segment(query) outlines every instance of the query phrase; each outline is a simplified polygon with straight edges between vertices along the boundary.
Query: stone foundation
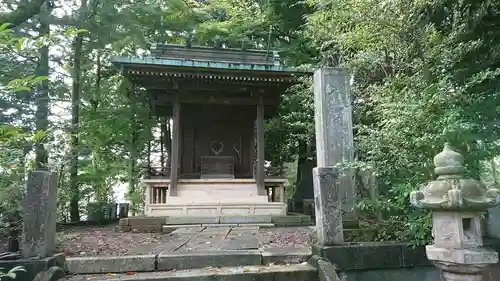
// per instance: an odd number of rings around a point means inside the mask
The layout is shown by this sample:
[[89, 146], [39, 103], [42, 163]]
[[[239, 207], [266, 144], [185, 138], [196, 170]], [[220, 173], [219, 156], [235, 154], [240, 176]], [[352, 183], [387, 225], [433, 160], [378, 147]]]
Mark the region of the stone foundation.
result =
[[120, 219], [119, 223], [116, 227], [116, 231], [126, 232], [130, 231], [137, 232], [153, 232], [157, 233], [164, 232], [170, 232], [177, 227], [164, 227], [167, 226], [176, 226], [180, 227], [193, 226], [248, 226], [271, 227], [285, 227], [308, 226], [312, 225], [311, 217], [303, 215], [277, 216], [263, 215], [265, 216], [214, 216], [210, 217], [180, 216], [181, 217], [173, 216], [149, 217], [148, 216], [134, 217]]

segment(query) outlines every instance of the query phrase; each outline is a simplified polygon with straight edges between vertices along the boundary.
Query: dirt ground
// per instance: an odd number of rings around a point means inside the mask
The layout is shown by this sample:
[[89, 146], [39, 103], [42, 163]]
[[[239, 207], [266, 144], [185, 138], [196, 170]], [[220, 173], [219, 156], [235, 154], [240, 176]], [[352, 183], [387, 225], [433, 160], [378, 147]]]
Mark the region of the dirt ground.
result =
[[[58, 252], [63, 252], [68, 256], [104, 256], [117, 255], [148, 254], [154, 252], [155, 247], [162, 244], [171, 242], [172, 238], [169, 234], [148, 233], [114, 232], [114, 225], [104, 227], [88, 226], [79, 226], [70, 228], [57, 233]], [[260, 247], [278, 247], [282, 248], [297, 247], [305, 247], [309, 246], [309, 227], [294, 227], [292, 228], [264, 228], [259, 230], [259, 241]], [[6, 243], [5, 239], [0, 239], [0, 252], [6, 251]]]

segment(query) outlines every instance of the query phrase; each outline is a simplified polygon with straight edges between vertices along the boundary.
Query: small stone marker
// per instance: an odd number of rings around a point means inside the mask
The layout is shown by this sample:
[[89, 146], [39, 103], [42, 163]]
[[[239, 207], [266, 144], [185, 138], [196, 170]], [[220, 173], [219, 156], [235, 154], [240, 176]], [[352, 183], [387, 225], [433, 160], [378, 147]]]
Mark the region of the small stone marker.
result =
[[332, 167], [317, 167], [313, 169], [313, 182], [315, 201], [316, 234], [317, 242], [322, 245], [331, 245], [344, 243], [342, 217], [342, 205], [340, 200], [338, 171]]
[[351, 171], [344, 171], [340, 174], [340, 169], [334, 167], [340, 163], [353, 161], [352, 112], [349, 87], [349, 75], [346, 70], [334, 68], [321, 68], [314, 73], [315, 119], [317, 162], [317, 168], [313, 169], [313, 180], [315, 203], [315, 212], [318, 243], [324, 245], [343, 243], [342, 220], [343, 213], [350, 213], [353, 209], [356, 194], [354, 176]]
[[30, 258], [34, 257], [43, 258], [54, 255], [55, 247], [56, 223], [57, 178], [56, 174], [43, 170], [35, 170], [28, 173], [26, 193], [24, 201], [24, 211], [23, 230], [21, 248], [21, 255], [25, 258]]

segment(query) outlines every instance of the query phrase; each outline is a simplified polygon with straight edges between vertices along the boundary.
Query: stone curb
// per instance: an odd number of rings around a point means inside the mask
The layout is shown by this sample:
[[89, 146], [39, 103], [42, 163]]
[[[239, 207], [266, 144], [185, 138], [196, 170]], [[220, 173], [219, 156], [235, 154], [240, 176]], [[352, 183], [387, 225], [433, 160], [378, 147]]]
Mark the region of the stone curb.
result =
[[64, 266], [65, 271], [70, 274], [89, 274], [131, 272], [146, 272], [160, 270], [167, 270], [176, 269], [176, 270], [223, 266], [245, 266], [266, 265], [271, 263], [282, 264], [299, 264], [308, 260], [311, 254], [304, 249], [291, 250], [289, 249], [265, 249], [261, 252], [258, 250], [231, 250], [216, 252], [167, 253], [161, 253], [157, 255], [120, 256], [98, 257], [71, 257], [67, 258]]
[[373, 242], [369, 243], [364, 243], [360, 245], [346, 243], [345, 245], [329, 246], [325, 246], [313, 245], [312, 250], [313, 255], [317, 255], [337, 266], [340, 271], [351, 270], [385, 269], [400, 268], [405, 268], [419, 266], [427, 266], [431, 264], [426, 256], [424, 247], [411, 248], [403, 244], [380, 243]]
[[115, 281], [142, 281], [146, 280], [163, 281], [198, 281], [202, 280], [221, 281], [266, 281], [270, 280], [277, 281], [288, 281], [292, 280], [309, 281], [317, 281], [317, 269], [309, 265], [294, 265], [292, 266], [245, 266], [246, 271], [241, 267], [229, 267], [225, 270], [201, 269], [195, 269], [187, 271], [155, 272], [140, 273], [135, 275], [111, 277], [104, 277], [98, 280]]
[[118, 232], [126, 232], [130, 231], [141, 232], [161, 232], [165, 226], [169, 226], [188, 227], [194, 225], [203, 225], [212, 227], [233, 226], [246, 226], [250, 225], [255, 226], [259, 226], [265, 228], [290, 226], [304, 226], [311, 225], [311, 217], [295, 215], [291, 216], [276, 216], [257, 215], [253, 216], [228, 216], [206, 217], [177, 217], [173, 216], [165, 217], [133, 217], [120, 219], [118, 224], [114, 230]]
[[157, 270], [169, 270], [174, 269], [178, 270], [196, 268], [225, 266], [262, 265], [262, 254], [257, 250], [235, 250], [237, 251], [204, 252], [182, 253], [160, 253], [157, 258]]
[[307, 261], [312, 257], [312, 252], [310, 248], [299, 248], [291, 249], [283, 248], [285, 249], [279, 248], [270, 248], [261, 250], [262, 254], [262, 260], [263, 264], [268, 264], [272, 263], [277, 264], [299, 264]]
[[156, 255], [139, 255], [135, 256], [120, 256], [98, 257], [74, 257], [66, 258], [64, 269], [67, 272], [71, 274], [109, 273], [130, 272], [141, 272], [154, 271], [156, 268]]

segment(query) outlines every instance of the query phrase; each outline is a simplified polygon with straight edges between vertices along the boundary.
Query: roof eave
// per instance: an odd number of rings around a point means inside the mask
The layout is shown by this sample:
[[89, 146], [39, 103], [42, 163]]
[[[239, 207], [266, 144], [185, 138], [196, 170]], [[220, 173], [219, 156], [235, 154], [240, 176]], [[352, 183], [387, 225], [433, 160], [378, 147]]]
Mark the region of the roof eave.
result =
[[269, 72], [295, 74], [308, 76], [312, 75], [312, 71], [306, 71], [295, 68], [269, 64], [251, 64], [228, 62], [218, 62], [194, 60], [176, 59], [170, 59], [151, 57], [137, 58], [139, 57], [125, 57], [115, 56], [111, 58], [113, 64], [122, 70], [125, 65], [148, 65], [155, 66], [178, 67], [192, 67], [206, 69], [230, 70], [239, 71], [250, 71]]

